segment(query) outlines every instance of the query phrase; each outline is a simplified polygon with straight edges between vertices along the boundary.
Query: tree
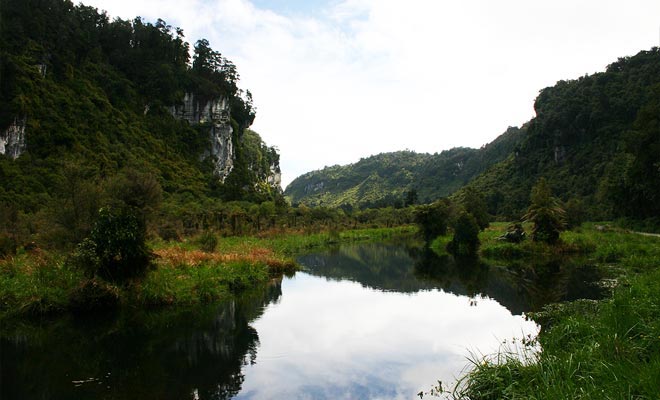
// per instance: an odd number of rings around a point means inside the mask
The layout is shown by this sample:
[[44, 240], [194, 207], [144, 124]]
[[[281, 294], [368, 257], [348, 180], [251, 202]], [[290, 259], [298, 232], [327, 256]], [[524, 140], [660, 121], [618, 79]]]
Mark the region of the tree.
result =
[[483, 196], [478, 193], [473, 187], [468, 187], [464, 189], [460, 198], [460, 203], [467, 213], [471, 214], [475, 219], [480, 230], [483, 230], [489, 226], [490, 216], [487, 210], [487, 206]]
[[405, 193], [404, 207], [412, 206], [413, 205], [417, 204], [418, 200], [418, 194], [416, 189], [414, 188], [411, 189]]
[[151, 259], [151, 254], [146, 243], [146, 228], [142, 218], [137, 215], [136, 210], [129, 207], [114, 208], [110, 207], [103, 207], [100, 212], [89, 237], [84, 240], [79, 244], [76, 254], [76, 261], [92, 275], [97, 275], [112, 281], [120, 281], [141, 275], [146, 271]]
[[220, 70], [222, 63], [222, 58], [221, 53], [215, 51], [211, 48], [208, 39], [199, 39], [194, 46], [194, 54], [192, 68], [193, 71], [198, 73], [203, 76], [210, 77], [212, 73]]
[[551, 190], [545, 178], [540, 178], [531, 191], [531, 204], [523, 218], [525, 221], [533, 223], [532, 234], [533, 241], [540, 241], [552, 244], [558, 241], [560, 232], [565, 229], [565, 212], [560, 205], [558, 200], [551, 195]]
[[447, 199], [441, 199], [432, 204], [419, 206], [415, 212], [414, 220], [419, 226], [427, 245], [437, 236], [445, 235], [447, 232], [447, 228], [451, 214], [451, 202]]
[[270, 201], [267, 201], [260, 204], [258, 212], [260, 216], [264, 218], [269, 221], [269, 224], [271, 228], [275, 225], [274, 218], [277, 212], [276, 207], [274, 202]]
[[454, 231], [454, 235], [451, 242], [448, 243], [447, 250], [452, 254], [459, 256], [467, 256], [476, 255], [480, 243], [478, 236], [480, 229], [476, 219], [473, 215], [464, 211], [460, 213], [453, 225]]

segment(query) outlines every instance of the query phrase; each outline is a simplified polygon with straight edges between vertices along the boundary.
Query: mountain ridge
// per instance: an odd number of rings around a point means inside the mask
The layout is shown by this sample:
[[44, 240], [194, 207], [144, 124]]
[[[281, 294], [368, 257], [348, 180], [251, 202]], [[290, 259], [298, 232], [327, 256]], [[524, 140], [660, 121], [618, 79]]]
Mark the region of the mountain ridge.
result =
[[410, 150], [382, 153], [364, 158], [357, 162], [343, 166], [335, 165], [301, 175], [289, 184], [285, 190], [285, 194], [293, 204], [304, 204], [308, 206], [324, 206], [350, 208], [365, 208], [387, 206], [399, 206], [403, 204], [408, 193], [414, 191], [419, 201], [428, 202], [450, 195], [477, 174], [504, 158], [519, 141], [524, 128], [509, 127], [507, 131], [491, 142], [479, 149], [457, 147], [437, 153], [418, 153]]
[[[530, 189], [540, 177], [546, 178], [555, 193], [571, 211], [595, 220], [621, 217], [660, 219], [660, 98], [660, 50], [655, 47], [629, 57], [623, 57], [607, 66], [605, 71], [571, 80], [562, 80], [540, 91], [534, 105], [536, 116], [519, 128], [511, 128], [492, 142], [479, 149], [455, 148], [434, 155], [418, 156], [419, 163], [413, 165], [403, 158], [395, 166], [382, 154], [363, 159], [357, 163], [314, 171], [297, 178], [286, 188], [285, 195], [296, 205], [356, 208], [405, 205], [404, 195], [413, 189], [421, 202], [426, 203], [451, 195], [458, 195], [466, 187], [474, 189], [485, 198], [490, 214], [509, 220], [520, 218], [528, 205]], [[371, 196], [346, 195], [345, 187], [357, 187], [356, 176], [369, 177], [374, 170], [382, 179], [373, 181], [367, 189], [360, 183], [360, 191]], [[412, 175], [407, 180], [396, 177], [397, 171], [410, 171]], [[380, 172], [393, 170], [393, 178]], [[383, 192], [380, 196], [372, 196], [377, 191]]]

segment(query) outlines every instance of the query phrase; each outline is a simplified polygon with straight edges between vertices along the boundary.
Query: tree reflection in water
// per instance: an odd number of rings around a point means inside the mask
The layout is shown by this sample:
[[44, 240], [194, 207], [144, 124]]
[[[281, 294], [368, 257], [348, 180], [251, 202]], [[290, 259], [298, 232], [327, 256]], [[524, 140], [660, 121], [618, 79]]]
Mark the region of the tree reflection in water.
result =
[[154, 311], [135, 314], [81, 318], [61, 318], [50, 322], [40, 321], [3, 328], [1, 340], [2, 399], [25, 399], [29, 398], [68, 399], [98, 398], [109, 399], [225, 399], [233, 397], [240, 391], [243, 380], [242, 368], [245, 364], [254, 363], [259, 340], [257, 331], [248, 324], [260, 316], [267, 305], [281, 297], [281, 279], [268, 286], [246, 293], [235, 300], [203, 309]]
[[598, 299], [604, 294], [598, 283], [603, 278], [597, 268], [578, 260], [563, 258], [514, 261], [498, 264], [474, 257], [456, 258], [448, 254], [440, 255], [427, 248], [413, 244], [406, 246], [378, 244], [360, 244], [343, 246], [324, 253], [306, 255], [299, 258], [299, 262], [304, 265], [310, 274], [336, 280], [346, 279], [358, 282], [366, 287], [378, 290], [411, 293], [425, 290], [440, 289], [459, 295], [467, 295], [477, 301], [479, 296], [486, 296], [495, 300], [517, 315], [530, 311], [540, 310], [544, 305], [553, 302], [583, 298]]
[[[477, 319], [490, 317], [491, 328], [505, 331], [510, 324], [524, 326], [514, 315], [537, 309], [550, 302], [581, 297], [597, 298], [603, 293], [595, 283], [600, 279], [597, 270], [581, 262], [561, 259], [510, 262], [503, 266], [476, 258], [458, 259], [409, 245], [362, 244], [345, 246], [330, 251], [300, 257], [299, 261], [313, 277], [306, 274], [287, 282], [289, 294], [281, 303], [282, 281], [245, 293], [233, 301], [189, 310], [173, 309], [82, 318], [67, 317], [48, 321], [41, 320], [0, 327], [0, 398], [5, 399], [47, 398], [52, 399], [226, 399], [239, 395], [249, 399], [252, 393], [275, 398], [273, 384], [280, 386], [279, 398], [291, 398], [301, 391], [315, 397], [337, 398], [333, 393], [352, 393], [361, 398], [354, 390], [364, 390], [388, 398], [388, 391], [415, 390], [410, 377], [419, 374], [418, 366], [425, 365], [437, 376], [437, 369], [452, 369], [450, 361], [462, 363], [464, 358], [451, 347], [481, 323]], [[424, 307], [433, 307], [442, 317], [430, 324]], [[264, 308], [276, 301], [280, 312], [264, 313]], [[261, 346], [257, 332], [251, 325], [257, 318], [263, 338]], [[258, 347], [268, 362], [255, 365]], [[488, 341], [476, 335], [465, 346]], [[370, 338], [371, 334], [384, 340], [382, 349]], [[313, 360], [305, 352], [308, 347], [318, 349]], [[372, 290], [354, 290], [360, 286], [345, 281], [353, 281]], [[362, 354], [362, 362], [354, 362], [353, 354]], [[349, 333], [358, 325], [363, 334]], [[455, 296], [429, 292], [442, 290]], [[397, 329], [377, 330], [380, 325]], [[358, 303], [346, 303], [344, 295]], [[325, 353], [327, 343], [336, 343]], [[267, 358], [286, 353], [284, 358]], [[323, 280], [337, 281], [323, 286]], [[426, 329], [417, 329], [418, 324], [425, 324]], [[479, 311], [490, 310], [487, 317]], [[436, 351], [432, 355], [425, 346]]]

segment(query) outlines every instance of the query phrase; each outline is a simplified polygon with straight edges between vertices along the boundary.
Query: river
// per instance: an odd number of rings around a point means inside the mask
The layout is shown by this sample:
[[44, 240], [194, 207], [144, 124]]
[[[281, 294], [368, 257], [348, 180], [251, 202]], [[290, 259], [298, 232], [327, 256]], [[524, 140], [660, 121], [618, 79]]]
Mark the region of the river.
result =
[[518, 273], [477, 260], [459, 260], [400, 244], [358, 244], [299, 257], [303, 271], [242, 294], [237, 299], [192, 310], [124, 311], [117, 314], [83, 318], [70, 316], [21, 323], [3, 330], [0, 337], [1, 399], [413, 399], [419, 391], [427, 391], [438, 380], [451, 385], [469, 363], [467, 358], [491, 353], [503, 348], [512, 350], [512, 339], [537, 335], [538, 325], [524, 318], [524, 313], [551, 301], [599, 295], [596, 287], [583, 284], [596, 279], [588, 267], [566, 269], [552, 264], [532, 273]]

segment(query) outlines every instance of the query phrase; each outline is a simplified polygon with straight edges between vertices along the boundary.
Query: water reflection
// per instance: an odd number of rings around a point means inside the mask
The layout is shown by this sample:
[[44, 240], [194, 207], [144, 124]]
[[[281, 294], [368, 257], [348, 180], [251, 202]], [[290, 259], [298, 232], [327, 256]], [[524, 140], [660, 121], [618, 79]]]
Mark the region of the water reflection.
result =
[[549, 301], [599, 295], [597, 287], [583, 284], [598, 279], [595, 269], [576, 263], [542, 260], [532, 264], [511, 264], [506, 267], [476, 259], [456, 259], [411, 246], [362, 244], [299, 258], [307, 271], [250, 292], [231, 302], [201, 309], [145, 312], [81, 319], [67, 318], [0, 327], [1, 399], [33, 398], [64, 399], [102, 398], [107, 399], [273, 399], [410, 398], [439, 379], [449, 383], [461, 372], [469, 352], [488, 353], [496, 351], [504, 339], [536, 334], [538, 326], [520, 316], [524, 311], [535, 310]]
[[83, 399], [96, 398], [119, 399], [225, 399], [233, 397], [240, 391], [243, 380], [242, 367], [255, 362], [259, 341], [258, 332], [248, 324], [262, 313], [266, 304], [277, 300], [281, 295], [281, 283], [276, 281], [273, 285], [247, 293], [237, 300], [201, 310], [189, 311], [164, 311], [80, 319], [68, 318], [50, 322], [30, 323], [3, 329], [0, 340], [2, 381], [1, 389], [2, 399]]
[[429, 290], [406, 293], [367, 289], [357, 282], [332, 280], [299, 272], [294, 279], [283, 281], [284, 295], [279, 304], [271, 306], [254, 324], [260, 335], [260, 344], [256, 364], [244, 368], [245, 379], [239, 399], [265, 398], [282, 399], [300, 398], [329, 399], [362, 398], [400, 398], [409, 399], [438, 379], [448, 382], [454, 379], [466, 364], [467, 350], [471, 349], [488, 353], [497, 350], [502, 339], [537, 333], [537, 325], [512, 314], [494, 300], [479, 297], [476, 305], [467, 297], [437, 290]]
[[334, 280], [351, 280], [372, 289], [405, 293], [415, 293], [423, 290], [440, 289], [459, 295], [472, 296], [486, 296], [496, 300], [516, 315], [529, 311], [537, 311], [549, 303], [581, 298], [598, 299], [603, 297], [604, 289], [597, 284], [602, 278], [601, 272], [595, 267], [577, 260], [566, 258], [542, 259], [509, 262], [505, 265], [476, 258], [455, 258], [449, 255], [439, 255], [424, 247], [411, 245], [407, 246], [376, 244], [346, 245], [323, 253], [306, 255], [299, 258], [299, 262], [306, 267], [308, 273]]

